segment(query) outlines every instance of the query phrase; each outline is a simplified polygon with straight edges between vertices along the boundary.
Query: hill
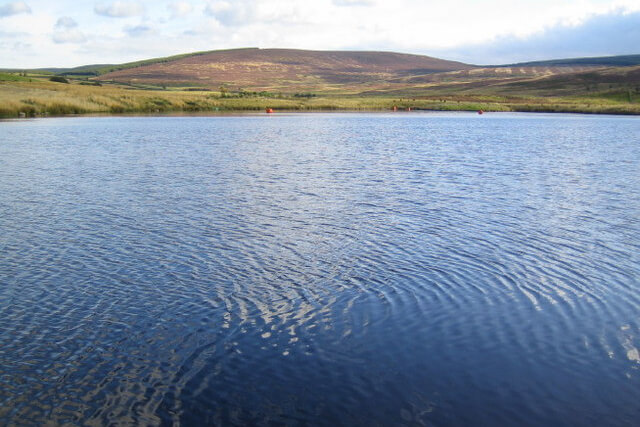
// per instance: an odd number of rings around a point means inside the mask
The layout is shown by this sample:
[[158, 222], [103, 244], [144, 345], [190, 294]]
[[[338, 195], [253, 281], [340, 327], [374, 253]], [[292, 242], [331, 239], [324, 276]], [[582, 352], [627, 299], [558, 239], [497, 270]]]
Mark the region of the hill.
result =
[[99, 76], [104, 74], [121, 70], [125, 70], [138, 67], [147, 66], [175, 61], [186, 58], [210, 54], [217, 51], [201, 51], [199, 52], [193, 52], [184, 54], [180, 54], [166, 57], [155, 58], [119, 64], [102, 64], [88, 65], [67, 69], [60, 73], [67, 76], [72, 76], [76, 75], [81, 76]]
[[383, 88], [360, 93], [364, 96], [389, 96], [404, 97], [437, 96], [441, 97], [452, 96], [498, 96], [531, 98], [578, 97], [595, 97], [624, 100], [637, 98], [640, 93], [640, 66], [602, 68], [572, 66], [574, 67], [523, 67], [501, 68], [480, 68], [469, 70], [435, 74], [427, 76], [414, 76], [403, 79], [403, 84], [389, 85]]
[[101, 74], [96, 80], [141, 84], [164, 85], [198, 85], [211, 88], [226, 86], [233, 90], [243, 89], [283, 91], [322, 90], [338, 90], [350, 86], [371, 86], [406, 76], [472, 69], [471, 65], [424, 56], [386, 52], [320, 51], [285, 49], [267, 49], [249, 48], [220, 51], [204, 52], [159, 60], [143, 61], [134, 66], [127, 64], [121, 69]]
[[542, 78], [508, 83], [499, 88], [501, 92], [510, 92], [541, 96], [567, 96], [601, 94], [610, 94], [623, 93], [626, 97], [627, 93], [640, 94], [640, 65], [627, 67], [616, 67], [549, 76]]
[[246, 48], [239, 49], [199, 52], [115, 65], [81, 67], [65, 72], [67, 76], [84, 76], [98, 81], [130, 85], [140, 88], [195, 87], [232, 92], [249, 91], [292, 94], [296, 93], [409, 96], [460, 94], [515, 93], [519, 91], [546, 96], [573, 94], [587, 94], [594, 91], [606, 91], [620, 86], [615, 79], [622, 78], [622, 74], [604, 72], [608, 67], [640, 64], [640, 55], [588, 58], [563, 59], [488, 67], [482, 67], [425, 56], [388, 52], [321, 51]]
[[553, 67], [576, 66], [591, 66], [614, 67], [631, 66], [640, 65], [640, 55], [622, 55], [618, 56], [596, 57], [571, 58], [565, 59], [557, 59], [540, 61], [526, 62], [508, 65], [508, 67]]

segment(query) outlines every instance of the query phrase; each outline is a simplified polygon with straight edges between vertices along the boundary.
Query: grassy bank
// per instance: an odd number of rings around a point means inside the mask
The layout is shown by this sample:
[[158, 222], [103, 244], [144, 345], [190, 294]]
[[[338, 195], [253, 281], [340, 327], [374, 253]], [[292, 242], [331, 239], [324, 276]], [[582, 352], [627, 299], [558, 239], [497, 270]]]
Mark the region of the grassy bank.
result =
[[390, 110], [395, 106], [400, 110], [419, 109], [449, 111], [499, 111], [566, 112], [623, 114], [640, 114], [640, 103], [620, 97], [605, 96], [601, 97], [562, 98], [477, 95], [468, 94], [451, 96], [427, 95], [411, 97], [340, 95], [324, 95], [302, 96], [273, 94], [222, 93], [194, 88], [144, 89], [115, 85], [96, 86], [85, 81], [74, 81], [69, 84], [52, 82], [47, 79], [8, 75], [0, 81], [0, 117], [24, 117], [102, 113], [112, 114], [127, 113], [205, 112], [226, 111], [259, 111], [269, 107], [278, 110], [365, 110], [369, 111]]

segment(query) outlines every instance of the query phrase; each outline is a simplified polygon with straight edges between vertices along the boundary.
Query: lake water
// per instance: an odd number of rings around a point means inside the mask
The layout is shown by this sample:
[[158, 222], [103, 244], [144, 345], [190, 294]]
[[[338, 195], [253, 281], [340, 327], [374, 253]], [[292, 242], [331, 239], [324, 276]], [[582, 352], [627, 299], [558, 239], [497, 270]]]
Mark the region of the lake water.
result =
[[390, 425], [611, 426], [638, 425], [640, 411], [640, 118], [611, 116], [417, 113], [413, 114], [286, 114], [225, 117], [94, 117], [0, 122], [0, 424], [165, 425]]

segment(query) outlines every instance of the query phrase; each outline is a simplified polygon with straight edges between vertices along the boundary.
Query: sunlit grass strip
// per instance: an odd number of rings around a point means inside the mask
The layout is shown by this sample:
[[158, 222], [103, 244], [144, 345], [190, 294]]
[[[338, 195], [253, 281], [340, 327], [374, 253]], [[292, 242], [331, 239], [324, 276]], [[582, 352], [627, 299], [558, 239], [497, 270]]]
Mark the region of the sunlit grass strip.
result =
[[65, 84], [39, 80], [33, 82], [17, 81], [0, 81], [0, 116], [5, 117], [105, 113], [109, 114], [132, 113], [243, 111], [259, 111], [268, 107], [278, 110], [310, 111], [317, 110], [361, 110], [368, 111], [391, 110], [395, 105], [400, 111], [411, 109], [450, 111], [521, 111], [640, 114], [640, 103], [622, 102], [618, 99], [589, 97], [579, 98], [556, 98], [480, 95], [459, 95], [407, 98], [387, 96], [318, 95], [313, 97], [277, 96], [271, 97], [258, 96], [252, 97], [221, 97], [220, 93], [207, 91], [147, 90], [130, 89], [106, 84], [100, 87], [77, 84]]

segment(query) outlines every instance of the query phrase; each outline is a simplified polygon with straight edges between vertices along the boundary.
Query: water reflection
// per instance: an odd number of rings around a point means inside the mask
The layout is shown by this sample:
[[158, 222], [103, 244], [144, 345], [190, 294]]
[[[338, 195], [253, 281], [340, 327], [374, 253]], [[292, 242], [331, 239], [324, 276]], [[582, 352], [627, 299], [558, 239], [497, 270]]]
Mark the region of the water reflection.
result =
[[580, 426], [606, 417], [613, 425], [630, 424], [637, 414], [634, 396], [639, 383], [638, 333], [639, 213], [637, 119], [631, 118], [525, 115], [364, 115], [313, 115], [271, 117], [89, 118], [2, 123], [5, 140], [0, 146], [0, 382], [0, 420], [21, 424], [325, 424], [329, 425], [464, 424], [541, 425], [570, 419]]

